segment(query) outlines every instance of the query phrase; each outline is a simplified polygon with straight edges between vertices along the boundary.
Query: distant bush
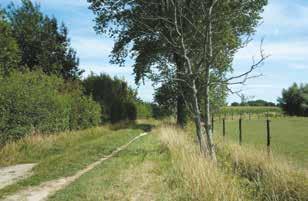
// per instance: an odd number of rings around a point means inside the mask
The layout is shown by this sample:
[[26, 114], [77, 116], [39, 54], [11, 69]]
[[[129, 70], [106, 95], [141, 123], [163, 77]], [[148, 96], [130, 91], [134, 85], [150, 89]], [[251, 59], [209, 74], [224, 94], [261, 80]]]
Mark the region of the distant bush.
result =
[[24, 73], [16, 72], [12, 72], [11, 74], [5, 77], [0, 77], [0, 145], [9, 140], [15, 140], [33, 132], [51, 133], [71, 129], [78, 129], [98, 125], [100, 118], [99, 114], [100, 110], [99, 106], [90, 98], [82, 96], [81, 91], [79, 94], [78, 89], [74, 89], [75, 93], [68, 93], [68, 89], [64, 92], [66, 83], [61, 79], [55, 76], [48, 76], [40, 72], [28, 72]]
[[263, 107], [261, 106], [265, 107], [267, 106], [270, 107], [275, 107], [276, 105], [276, 104], [272, 102], [268, 102], [263, 100], [252, 100], [254, 101], [249, 101], [241, 103], [234, 102], [230, 104], [232, 105], [230, 106], [254, 106]]
[[137, 101], [136, 103], [137, 111], [137, 115], [138, 119], [144, 119], [153, 117], [152, 106], [152, 105], [153, 104], [140, 101]]
[[104, 109], [102, 115], [102, 121], [109, 121], [115, 123], [120, 121], [131, 120], [135, 120], [137, 117], [136, 96], [136, 92], [130, 88], [128, 86], [126, 82], [120, 79], [116, 78], [112, 78], [108, 75], [104, 74], [96, 75], [92, 74], [84, 80], [83, 83], [86, 94], [92, 96], [94, 100], [98, 102]]
[[282, 93], [282, 97], [278, 99], [279, 104], [283, 111], [289, 115], [294, 116], [308, 116], [308, 84], [304, 85], [300, 85], [300, 86], [295, 83], [288, 89], [283, 89]]

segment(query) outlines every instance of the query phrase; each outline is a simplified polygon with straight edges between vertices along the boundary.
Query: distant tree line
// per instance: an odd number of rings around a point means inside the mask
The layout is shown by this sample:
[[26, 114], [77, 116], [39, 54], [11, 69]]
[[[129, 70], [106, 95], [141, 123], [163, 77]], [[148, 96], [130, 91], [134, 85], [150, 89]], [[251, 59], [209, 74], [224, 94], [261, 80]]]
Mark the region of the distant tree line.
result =
[[272, 107], [276, 106], [276, 104], [272, 102], [270, 102], [263, 100], [251, 100], [253, 101], [241, 102], [242, 103], [235, 102], [231, 103], [231, 106], [261, 106], [259, 107], [264, 106]]

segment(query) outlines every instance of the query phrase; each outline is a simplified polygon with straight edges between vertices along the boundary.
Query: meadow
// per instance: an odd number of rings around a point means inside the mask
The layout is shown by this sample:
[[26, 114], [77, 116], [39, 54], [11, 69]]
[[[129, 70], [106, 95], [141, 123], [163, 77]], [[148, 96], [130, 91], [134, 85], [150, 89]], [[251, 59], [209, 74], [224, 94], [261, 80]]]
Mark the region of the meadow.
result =
[[105, 200], [186, 200], [214, 201], [227, 200], [233, 201], [244, 200], [267, 200], [271, 201], [284, 200], [304, 200], [307, 196], [307, 172], [282, 159], [274, 158], [269, 159], [265, 153], [251, 146], [239, 146], [231, 140], [225, 141], [217, 141], [217, 164], [200, 153], [198, 146], [194, 141], [194, 137], [191, 133], [177, 128], [173, 123], [168, 121], [164, 122], [149, 120], [129, 124], [119, 124], [106, 126], [80, 131], [64, 132], [53, 135], [32, 135], [16, 142], [10, 143], [0, 150], [0, 167], [24, 163], [38, 163], [31, 176], [27, 178], [0, 190], [0, 199], [32, 186], [36, 186], [43, 182], [65, 177], [72, 175], [116, 149], [141, 133], [148, 132], [149, 134], [133, 143], [110, 159], [100, 164], [66, 187], [49, 196], [48, 200], [53, 201], [84, 200], [90, 201]]
[[[270, 118], [271, 124], [270, 123], [271, 139], [271, 149], [275, 155], [284, 157], [293, 162], [301, 166], [308, 167], [308, 146], [307, 148], [308, 140], [308, 118], [296, 117], [284, 117], [280, 118]], [[266, 149], [267, 137], [266, 118], [258, 119], [255, 118], [250, 120], [247, 118], [242, 119], [242, 141], [243, 145], [251, 146], [255, 147], [259, 149]], [[226, 139], [234, 142], [239, 144], [239, 121], [237, 116], [237, 120], [226, 120]], [[223, 134], [223, 123], [217, 119], [215, 122], [215, 135], [222, 136]]]

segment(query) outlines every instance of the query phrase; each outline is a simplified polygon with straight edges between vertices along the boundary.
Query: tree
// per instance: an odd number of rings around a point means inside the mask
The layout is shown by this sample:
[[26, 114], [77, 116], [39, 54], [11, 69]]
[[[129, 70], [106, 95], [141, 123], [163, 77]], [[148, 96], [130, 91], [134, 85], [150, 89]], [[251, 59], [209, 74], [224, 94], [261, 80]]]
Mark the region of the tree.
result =
[[283, 89], [282, 93], [282, 97], [278, 99], [279, 104], [282, 109], [288, 114], [292, 116], [308, 116], [308, 84], [298, 86], [295, 82], [292, 86], [287, 89]]
[[82, 72], [78, 67], [79, 63], [76, 53], [70, 46], [70, 42], [67, 35], [67, 29], [64, 24], [59, 27], [57, 20], [44, 15], [40, 10], [39, 4], [34, 4], [29, 0], [22, 0], [22, 4], [19, 8], [12, 4], [10, 5], [6, 11], [6, 16], [11, 27], [13, 36], [16, 40], [21, 52], [21, 59], [18, 66], [20, 70], [28, 69], [32, 70], [41, 69], [48, 74], [56, 74], [61, 76], [66, 79], [74, 79], [79, 78]]
[[99, 103], [102, 107], [104, 109], [102, 115], [103, 121], [109, 120], [114, 123], [124, 120], [136, 120], [137, 114], [137, 109], [135, 103], [136, 99], [136, 95], [135, 91], [130, 88], [125, 81], [117, 78], [111, 78], [109, 75], [103, 74], [98, 75], [92, 74], [86, 78], [83, 82], [84, 89], [86, 94], [93, 97], [93, 99]]
[[12, 35], [12, 31], [10, 26], [7, 22], [4, 17], [4, 13], [0, 8], [0, 75], [7, 75], [11, 69], [17, 68], [18, 64], [20, 60], [20, 52], [17, 43], [15, 39]]
[[[115, 58], [120, 60], [128, 54], [126, 47], [133, 43], [132, 53], [136, 56], [137, 65], [135, 71], [137, 79], [148, 72], [154, 71], [150, 68], [154, 65], [159, 78], [167, 82], [171, 80], [181, 83], [188, 91], [180, 87], [178, 93], [183, 96], [186, 104], [192, 112], [195, 121], [196, 131], [202, 152], [209, 154], [215, 161], [215, 153], [211, 130], [210, 111], [210, 92], [211, 86], [220, 85], [230, 90], [227, 85], [240, 84], [252, 77], [248, 75], [265, 60], [263, 56], [252, 65], [246, 73], [229, 77], [225, 75], [232, 70], [232, 61], [234, 53], [246, 43], [243, 37], [252, 35], [260, 17], [260, 13], [267, 1], [263, 0], [227, 1], [217, 0], [196, 1], [188, 0], [163, 0], [159, 1], [151, 0], [144, 1], [140, 0], [120, 1], [89, 0], [92, 9], [97, 16], [96, 20], [98, 32], [107, 33], [116, 38], [115, 52], [119, 52]], [[200, 95], [201, 87], [203, 92], [204, 105], [205, 137], [202, 131], [200, 101]], [[138, 67], [139, 64], [144, 64], [144, 62], [138, 62], [138, 58], [142, 61], [147, 57], [147, 53], [153, 56], [147, 65]], [[180, 68], [174, 65], [176, 56], [183, 62]], [[153, 44], [153, 49], [144, 44]], [[151, 50], [156, 50], [153, 54]]]

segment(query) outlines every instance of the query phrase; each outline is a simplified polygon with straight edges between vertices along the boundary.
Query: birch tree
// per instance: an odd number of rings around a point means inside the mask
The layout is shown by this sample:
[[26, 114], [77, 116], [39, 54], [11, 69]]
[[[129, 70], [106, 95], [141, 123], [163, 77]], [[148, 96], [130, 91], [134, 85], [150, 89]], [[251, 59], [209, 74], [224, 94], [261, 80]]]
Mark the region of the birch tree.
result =
[[[223, 85], [231, 91], [228, 85], [241, 84], [253, 77], [252, 72], [264, 61], [265, 57], [262, 53], [260, 59], [249, 67], [247, 72], [229, 77], [226, 75], [233, 70], [232, 63], [234, 55], [238, 49], [244, 46], [252, 34], [260, 18], [260, 13], [267, 2], [266, 0], [232, 0], [228, 1], [222, 0], [128, 0], [119, 1], [89, 0], [93, 11], [97, 16], [97, 30], [103, 32], [109, 31], [111, 36], [115, 36], [118, 40], [119, 44], [132, 45], [132, 53], [140, 59], [141, 51], [137, 48], [140, 41], [149, 40], [155, 43], [159, 48], [148, 51], [158, 50], [155, 55], [156, 60], [136, 74], [152, 72], [153, 66], [158, 69], [154, 72], [159, 74], [160, 79], [172, 79], [185, 85], [189, 91], [185, 94], [180, 90], [188, 107], [192, 112], [196, 128], [196, 132], [202, 152], [216, 160], [210, 117], [211, 106], [210, 101], [210, 90], [211, 86]], [[200, 104], [200, 91], [203, 91], [202, 97], [205, 103], [204, 126], [205, 132], [202, 132], [202, 122]], [[183, 68], [174, 68], [174, 59], [175, 55], [183, 61]], [[122, 47], [120, 56], [127, 54], [127, 49]], [[178, 76], [169, 76], [174, 74]], [[140, 68], [134, 69], [138, 71]]]

